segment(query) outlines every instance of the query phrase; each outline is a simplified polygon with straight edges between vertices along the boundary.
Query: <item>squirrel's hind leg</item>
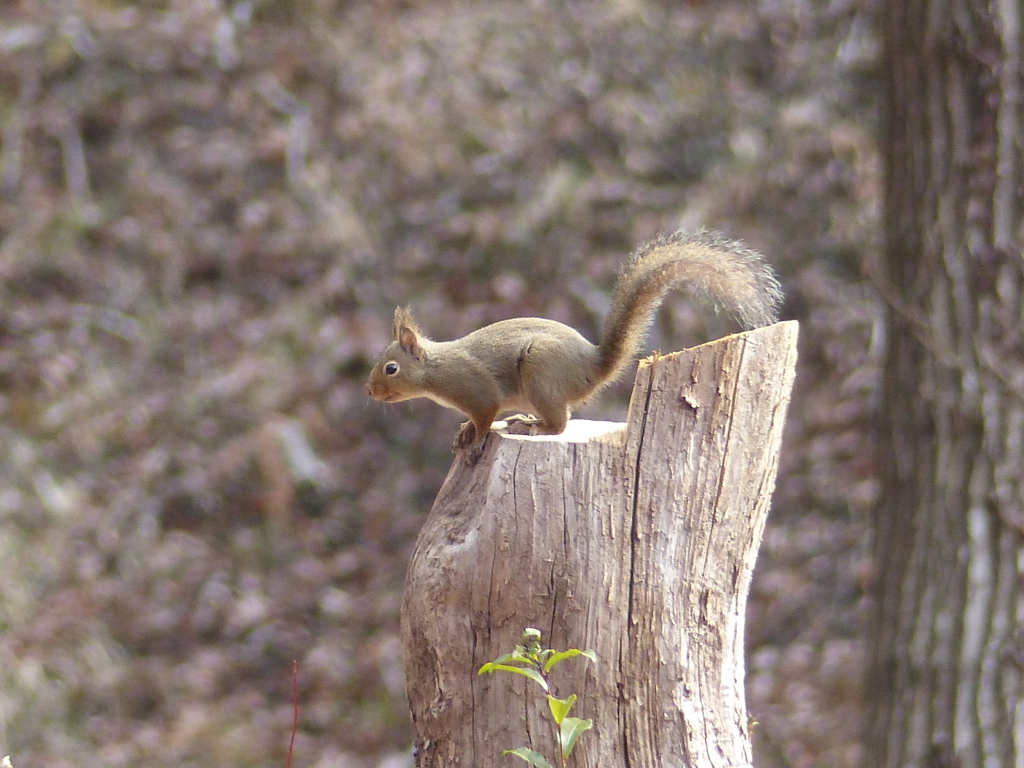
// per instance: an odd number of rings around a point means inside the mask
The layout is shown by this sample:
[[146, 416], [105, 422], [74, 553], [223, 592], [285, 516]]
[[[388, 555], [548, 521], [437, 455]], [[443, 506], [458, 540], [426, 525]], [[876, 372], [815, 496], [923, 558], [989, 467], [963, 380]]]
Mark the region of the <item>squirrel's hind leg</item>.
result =
[[538, 434], [538, 427], [541, 423], [541, 419], [531, 414], [511, 414], [502, 418], [506, 425], [502, 431], [508, 434], [521, 435], [533, 435]]
[[528, 417], [524, 420], [530, 423], [530, 435], [556, 435], [563, 432], [569, 419], [569, 409], [564, 403], [550, 403], [538, 402], [535, 398], [531, 403], [537, 413], [536, 417]]
[[555, 435], [563, 432], [569, 419], [569, 403], [577, 401], [580, 383], [573, 371], [584, 365], [582, 360], [565, 360], [566, 346], [562, 341], [549, 340], [549, 343], [533, 343], [521, 357], [518, 366], [522, 398], [537, 418], [532, 434]]

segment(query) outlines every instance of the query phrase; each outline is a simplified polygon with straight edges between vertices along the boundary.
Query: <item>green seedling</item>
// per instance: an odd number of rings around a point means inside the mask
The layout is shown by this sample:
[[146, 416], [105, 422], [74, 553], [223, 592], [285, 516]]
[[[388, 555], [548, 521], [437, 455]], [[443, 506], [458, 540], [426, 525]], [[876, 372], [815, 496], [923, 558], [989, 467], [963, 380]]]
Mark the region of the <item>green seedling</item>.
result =
[[[596, 654], [591, 650], [570, 649], [563, 651], [541, 648], [541, 631], [534, 628], [527, 628], [522, 635], [521, 643], [511, 652], [483, 665], [478, 674], [502, 671], [521, 675], [535, 682], [544, 690], [555, 729], [561, 759], [559, 764], [565, 768], [580, 735], [593, 726], [592, 720], [570, 717], [569, 713], [577, 699], [575, 693], [563, 699], [553, 695], [548, 675], [553, 667], [565, 660], [580, 656], [596, 663]], [[555, 768], [544, 755], [532, 749], [520, 747], [503, 751], [502, 755], [513, 755], [538, 768]]]

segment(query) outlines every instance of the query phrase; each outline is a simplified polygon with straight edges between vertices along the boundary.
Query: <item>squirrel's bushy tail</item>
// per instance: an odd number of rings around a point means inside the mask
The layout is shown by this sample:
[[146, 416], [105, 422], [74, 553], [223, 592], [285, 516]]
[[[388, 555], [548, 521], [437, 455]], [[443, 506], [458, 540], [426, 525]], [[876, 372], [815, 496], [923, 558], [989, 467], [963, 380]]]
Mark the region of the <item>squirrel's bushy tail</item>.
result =
[[638, 249], [625, 267], [616, 285], [600, 343], [600, 373], [608, 381], [612, 380], [640, 353], [655, 311], [668, 291], [674, 288], [686, 288], [691, 295], [706, 298], [731, 314], [748, 330], [775, 322], [783, 297], [780, 285], [771, 267], [754, 251], [715, 232], [700, 231], [693, 233], [678, 232], [659, 237]]

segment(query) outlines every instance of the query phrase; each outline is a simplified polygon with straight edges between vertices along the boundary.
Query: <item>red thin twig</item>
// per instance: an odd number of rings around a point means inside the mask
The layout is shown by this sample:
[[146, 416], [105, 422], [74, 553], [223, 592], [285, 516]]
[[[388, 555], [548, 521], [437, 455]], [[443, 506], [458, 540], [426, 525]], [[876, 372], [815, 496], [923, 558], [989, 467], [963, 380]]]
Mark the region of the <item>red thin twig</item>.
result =
[[297, 661], [293, 660], [292, 680], [293, 684], [293, 698], [294, 714], [291, 735], [287, 757], [286, 768], [291, 768], [294, 743], [297, 730], [299, 715], [299, 701], [297, 677]]

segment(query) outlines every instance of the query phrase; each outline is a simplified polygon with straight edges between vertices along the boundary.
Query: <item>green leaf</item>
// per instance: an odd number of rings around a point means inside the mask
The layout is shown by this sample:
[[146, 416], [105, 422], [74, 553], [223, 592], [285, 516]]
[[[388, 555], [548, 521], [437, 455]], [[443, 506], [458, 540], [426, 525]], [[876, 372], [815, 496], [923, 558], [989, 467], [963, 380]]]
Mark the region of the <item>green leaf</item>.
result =
[[478, 674], [490, 673], [496, 671], [506, 671], [522, 675], [531, 679], [538, 683], [546, 691], [548, 691], [548, 684], [541, 674], [535, 669], [531, 667], [517, 667], [506, 664], [498, 664], [490, 662], [481, 667]]
[[534, 665], [533, 661], [517, 651], [500, 656], [490, 663], [495, 664], [511, 664]]
[[557, 664], [564, 660], [578, 656], [583, 656], [596, 664], [597, 658], [596, 653], [590, 650], [569, 649], [564, 651], [554, 653], [547, 659], [544, 665], [544, 672], [546, 673]]
[[577, 699], [576, 694], [571, 694], [567, 699], [559, 699], [549, 694], [547, 697], [552, 717], [559, 726], [568, 714], [571, 708]]
[[539, 768], [553, 768], [543, 755], [529, 748], [515, 748], [517, 749], [506, 750], [502, 752], [502, 756], [511, 754], [519, 757], [530, 764]]
[[589, 730], [592, 726], [592, 720], [567, 717], [562, 722], [560, 728], [560, 740], [562, 751], [563, 759], [568, 759], [574, 748], [578, 738], [584, 731]]

